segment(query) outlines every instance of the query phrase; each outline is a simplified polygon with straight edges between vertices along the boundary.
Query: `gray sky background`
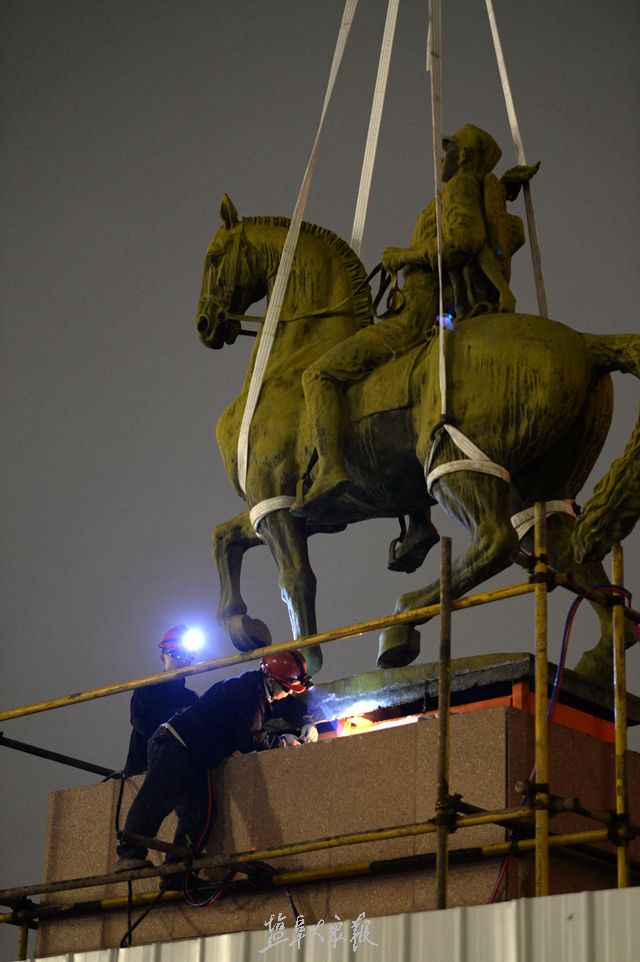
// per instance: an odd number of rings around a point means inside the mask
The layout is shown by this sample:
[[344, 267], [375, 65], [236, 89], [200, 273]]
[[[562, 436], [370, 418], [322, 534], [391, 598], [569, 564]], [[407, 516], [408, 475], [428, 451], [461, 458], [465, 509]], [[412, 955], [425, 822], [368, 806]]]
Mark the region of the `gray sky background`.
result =
[[[246, 338], [216, 354], [201, 347], [194, 322], [204, 249], [218, 225], [219, 196], [228, 191], [242, 214], [291, 214], [315, 133], [343, 5], [341, 0], [135, 0], [5, 0], [0, 4], [2, 253], [2, 706], [12, 707], [159, 671], [157, 643], [165, 629], [178, 622], [198, 623], [209, 633], [208, 658], [234, 651], [216, 626], [217, 578], [210, 556], [210, 529], [242, 507], [224, 473], [214, 440], [215, 420], [240, 388], [252, 343]], [[640, 10], [634, 1], [548, 0], [513, 5], [497, 0], [496, 10], [528, 160], [543, 160], [533, 188], [551, 316], [580, 329], [601, 332], [638, 330], [639, 289], [638, 166], [640, 147], [638, 42]], [[433, 195], [428, 79], [424, 71], [427, 0], [404, 0], [401, 6], [362, 258], [371, 269], [386, 244], [407, 244], [418, 212]], [[350, 235], [386, 7], [384, 0], [361, 0], [321, 145], [306, 219]], [[311, 540], [311, 557], [318, 579], [318, 618], [320, 630], [390, 612], [398, 594], [433, 579], [438, 552], [412, 577], [386, 572], [387, 547], [397, 523], [380, 521]], [[479, 0], [444, 3], [444, 118], [447, 133], [470, 121], [491, 131], [504, 150], [498, 174], [515, 162], [484, 4]], [[92, 778], [6, 749], [2, 751], [2, 886], [34, 882], [40, 877], [47, 792]], [[123, 763], [129, 737], [127, 694], [2, 725], [5, 735], [117, 768]], [[533, 605], [527, 598], [454, 616], [454, 655], [533, 648]], [[265, 547], [246, 556], [244, 591], [251, 613], [268, 621], [277, 642], [291, 637], [272, 562]], [[614, 425], [593, 482], [623, 448], [637, 413], [638, 384], [617, 375]], [[375, 668], [375, 638], [325, 647], [324, 681]], [[520, 309], [536, 312], [528, 247], [515, 256], [513, 286]], [[585, 608], [576, 621], [568, 665], [595, 642], [595, 618]], [[551, 657], [556, 658], [569, 595], [551, 594]], [[627, 583], [640, 605], [638, 533], [626, 545]], [[437, 622], [423, 629], [422, 661], [436, 657]], [[436, 510], [435, 521], [461, 551], [466, 537]], [[0, 932], [0, 958], [14, 959], [17, 931]], [[639, 646], [629, 657], [630, 687], [638, 692]], [[514, 568], [492, 584], [521, 580]], [[192, 684], [201, 691], [215, 680], [208, 674]]]

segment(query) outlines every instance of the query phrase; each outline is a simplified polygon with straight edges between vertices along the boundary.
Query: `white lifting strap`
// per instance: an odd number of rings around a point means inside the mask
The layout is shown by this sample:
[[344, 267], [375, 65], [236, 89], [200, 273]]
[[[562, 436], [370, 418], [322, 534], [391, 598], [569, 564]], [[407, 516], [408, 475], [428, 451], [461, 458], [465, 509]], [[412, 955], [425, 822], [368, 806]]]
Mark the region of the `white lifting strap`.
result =
[[439, 296], [438, 322], [439, 326], [439, 384], [441, 400], [441, 414], [445, 415], [447, 411], [447, 387], [445, 357], [445, 321], [443, 301], [443, 264], [442, 193], [443, 189], [441, 155], [443, 133], [442, 132], [442, 21], [441, 0], [429, 0], [429, 25], [427, 41], [427, 59], [426, 66], [430, 76], [432, 124], [432, 140], [435, 198], [438, 282]]
[[368, 132], [363, 161], [360, 183], [356, 205], [350, 245], [357, 255], [361, 256], [363, 236], [379, 134], [388, 76], [399, 4], [399, 0], [389, 0], [381, 48]]
[[[534, 518], [535, 510], [533, 506], [517, 513], [511, 517], [511, 524], [515, 529], [520, 542], [527, 533], [534, 525]], [[571, 498], [566, 500], [556, 500], [545, 502], [545, 516], [548, 517], [554, 514], [565, 513], [575, 517], [574, 501]]]
[[289, 509], [295, 498], [287, 495], [282, 495], [261, 501], [250, 510], [249, 515], [250, 521], [258, 537], [264, 540], [258, 530], [261, 523], [265, 516], [274, 511], [285, 509]]
[[283, 249], [274, 285], [270, 296], [259, 344], [238, 439], [238, 479], [241, 489], [245, 492], [248, 462], [249, 431], [257, 403], [283, 303], [300, 230], [322, 129], [358, 0], [346, 0], [344, 12], [331, 68], [321, 116], [315, 139], [300, 189]]
[[[492, 0], [485, 0], [503, 92], [518, 164], [526, 166], [526, 158], [512, 94]], [[523, 183], [523, 189], [532, 261], [539, 314], [547, 318], [548, 314], [547, 298], [542, 269], [541, 257], [530, 187], [529, 183]]]
[[431, 469], [431, 465], [439, 443], [442, 438], [442, 430], [432, 445], [431, 453], [425, 471], [428, 494], [432, 496], [432, 487], [442, 476], [459, 471], [471, 471], [496, 476], [510, 484], [511, 476], [505, 468], [492, 461], [484, 452], [453, 425], [444, 423], [442, 427], [449, 435], [458, 448], [468, 457], [464, 460], [455, 460]]

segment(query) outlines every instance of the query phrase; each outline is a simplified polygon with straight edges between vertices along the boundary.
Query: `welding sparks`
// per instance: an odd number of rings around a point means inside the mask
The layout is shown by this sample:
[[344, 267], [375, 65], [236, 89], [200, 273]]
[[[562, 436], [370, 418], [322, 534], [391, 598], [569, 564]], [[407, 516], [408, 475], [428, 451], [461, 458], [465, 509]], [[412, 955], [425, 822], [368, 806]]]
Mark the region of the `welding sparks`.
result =
[[383, 729], [403, 726], [404, 725], [417, 722], [419, 717], [418, 715], [410, 715], [378, 721], [373, 721], [361, 715], [355, 715], [339, 720], [338, 725], [337, 737], [343, 737], [371, 731], [379, 731]]

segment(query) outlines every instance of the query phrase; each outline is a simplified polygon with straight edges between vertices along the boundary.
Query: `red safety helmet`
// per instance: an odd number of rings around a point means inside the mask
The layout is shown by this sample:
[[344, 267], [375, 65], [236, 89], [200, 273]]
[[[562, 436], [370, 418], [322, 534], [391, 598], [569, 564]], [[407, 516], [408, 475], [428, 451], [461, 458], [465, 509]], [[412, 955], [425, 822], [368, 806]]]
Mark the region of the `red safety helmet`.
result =
[[188, 630], [187, 626], [183, 625], [177, 625], [168, 630], [164, 635], [159, 645], [161, 651], [171, 653], [176, 651], [185, 654], [187, 653], [183, 646], [183, 638]]
[[307, 674], [307, 664], [303, 655], [297, 650], [274, 655], [266, 656], [261, 659], [261, 666], [264, 672], [284, 688], [297, 693], [302, 693], [312, 686], [312, 680]]

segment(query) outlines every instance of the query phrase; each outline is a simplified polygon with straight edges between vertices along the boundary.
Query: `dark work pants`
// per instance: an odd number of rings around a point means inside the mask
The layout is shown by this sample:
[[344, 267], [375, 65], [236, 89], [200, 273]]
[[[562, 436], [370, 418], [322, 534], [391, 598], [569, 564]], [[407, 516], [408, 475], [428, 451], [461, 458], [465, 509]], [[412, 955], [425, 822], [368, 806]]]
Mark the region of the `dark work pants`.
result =
[[[148, 745], [148, 767], [144, 781], [129, 810], [123, 831], [155, 838], [164, 818], [174, 810], [179, 818], [174, 841], [177, 845], [186, 846], [188, 838], [193, 847], [200, 847], [204, 841], [203, 835], [208, 829], [208, 823], [213, 816], [213, 801], [211, 797], [209, 772], [167, 729], [160, 727], [151, 738]], [[147, 849], [124, 842], [118, 845], [118, 856], [128, 858], [145, 858]], [[181, 861], [180, 855], [168, 855], [166, 861]]]

